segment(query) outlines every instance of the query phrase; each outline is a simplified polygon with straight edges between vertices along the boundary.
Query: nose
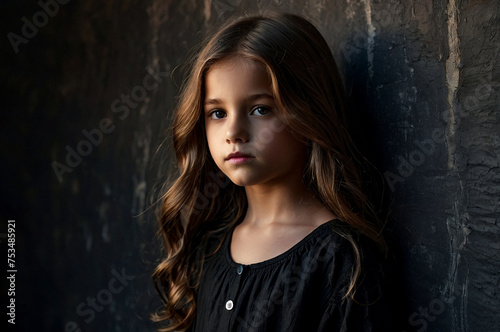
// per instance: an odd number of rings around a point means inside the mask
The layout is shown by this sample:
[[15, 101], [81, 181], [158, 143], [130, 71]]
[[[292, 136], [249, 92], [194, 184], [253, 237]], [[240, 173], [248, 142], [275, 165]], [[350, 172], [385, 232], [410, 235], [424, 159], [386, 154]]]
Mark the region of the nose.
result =
[[249, 138], [248, 120], [244, 116], [240, 115], [236, 115], [228, 119], [227, 123], [226, 138], [226, 143], [241, 143], [248, 142]]

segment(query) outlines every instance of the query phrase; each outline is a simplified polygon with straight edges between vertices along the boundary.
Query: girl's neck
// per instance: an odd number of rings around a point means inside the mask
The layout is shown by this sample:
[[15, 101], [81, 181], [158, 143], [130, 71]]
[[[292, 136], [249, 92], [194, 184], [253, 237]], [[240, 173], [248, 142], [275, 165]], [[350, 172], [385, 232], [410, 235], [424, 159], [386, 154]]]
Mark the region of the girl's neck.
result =
[[291, 181], [278, 184], [280, 185], [264, 186], [261, 185], [257, 186], [245, 187], [248, 203], [248, 207], [246, 215], [242, 222], [249, 226], [262, 227], [271, 226], [275, 224], [302, 225], [318, 226], [320, 224], [334, 218], [333, 214], [325, 208], [301, 182], [298, 184]]

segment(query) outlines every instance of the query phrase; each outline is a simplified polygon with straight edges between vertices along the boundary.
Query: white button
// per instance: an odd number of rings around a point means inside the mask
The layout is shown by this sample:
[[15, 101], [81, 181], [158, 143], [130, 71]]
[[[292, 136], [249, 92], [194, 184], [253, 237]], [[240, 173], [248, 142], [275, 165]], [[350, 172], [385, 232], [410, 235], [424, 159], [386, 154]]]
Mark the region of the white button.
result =
[[233, 308], [233, 302], [232, 300], [228, 300], [226, 303], [226, 310], [232, 310]]
[[243, 266], [241, 265], [240, 264], [237, 268], [237, 274], [241, 275], [243, 271]]

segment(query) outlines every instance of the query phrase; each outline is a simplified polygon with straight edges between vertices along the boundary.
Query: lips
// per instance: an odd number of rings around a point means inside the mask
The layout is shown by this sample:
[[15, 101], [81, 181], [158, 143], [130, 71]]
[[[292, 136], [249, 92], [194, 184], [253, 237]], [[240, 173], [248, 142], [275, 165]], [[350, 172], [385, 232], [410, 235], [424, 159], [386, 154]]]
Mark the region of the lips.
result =
[[225, 160], [230, 163], [235, 164], [239, 164], [247, 162], [254, 159], [254, 157], [250, 155], [239, 152], [235, 152], [228, 155]]

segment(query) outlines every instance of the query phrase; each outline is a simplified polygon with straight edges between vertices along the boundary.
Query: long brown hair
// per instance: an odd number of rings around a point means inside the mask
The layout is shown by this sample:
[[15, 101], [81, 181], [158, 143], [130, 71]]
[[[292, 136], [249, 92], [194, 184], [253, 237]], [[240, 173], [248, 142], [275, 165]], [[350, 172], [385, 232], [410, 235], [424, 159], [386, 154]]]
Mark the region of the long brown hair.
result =
[[[205, 257], [217, 251], [228, 231], [244, 217], [247, 205], [244, 189], [233, 184], [219, 171], [210, 155], [205, 136], [202, 103], [204, 96], [204, 79], [210, 67], [222, 59], [235, 55], [245, 57], [264, 64], [272, 80], [272, 89], [277, 106], [277, 114], [283, 121], [287, 130], [308, 141], [309, 159], [304, 175], [304, 184], [331, 212], [357, 232], [371, 239], [385, 249], [385, 243], [381, 235], [375, 212], [362, 190], [362, 183], [358, 170], [361, 160], [348, 132], [344, 101], [345, 95], [337, 67], [328, 45], [317, 29], [308, 21], [298, 15], [274, 13], [270, 15], [240, 18], [225, 25], [207, 41], [203, 49], [196, 55], [190, 74], [184, 84], [172, 126], [173, 143], [178, 164], [178, 175], [162, 199], [159, 221], [166, 255], [153, 274], [155, 285], [164, 303], [164, 308], [154, 316], [155, 321], [169, 322], [163, 331], [185, 330], [192, 324], [196, 312], [195, 293], [199, 283]], [[361, 261], [358, 246], [348, 231], [342, 233], [352, 244], [357, 260], [346, 296], [353, 295], [360, 271]]]

